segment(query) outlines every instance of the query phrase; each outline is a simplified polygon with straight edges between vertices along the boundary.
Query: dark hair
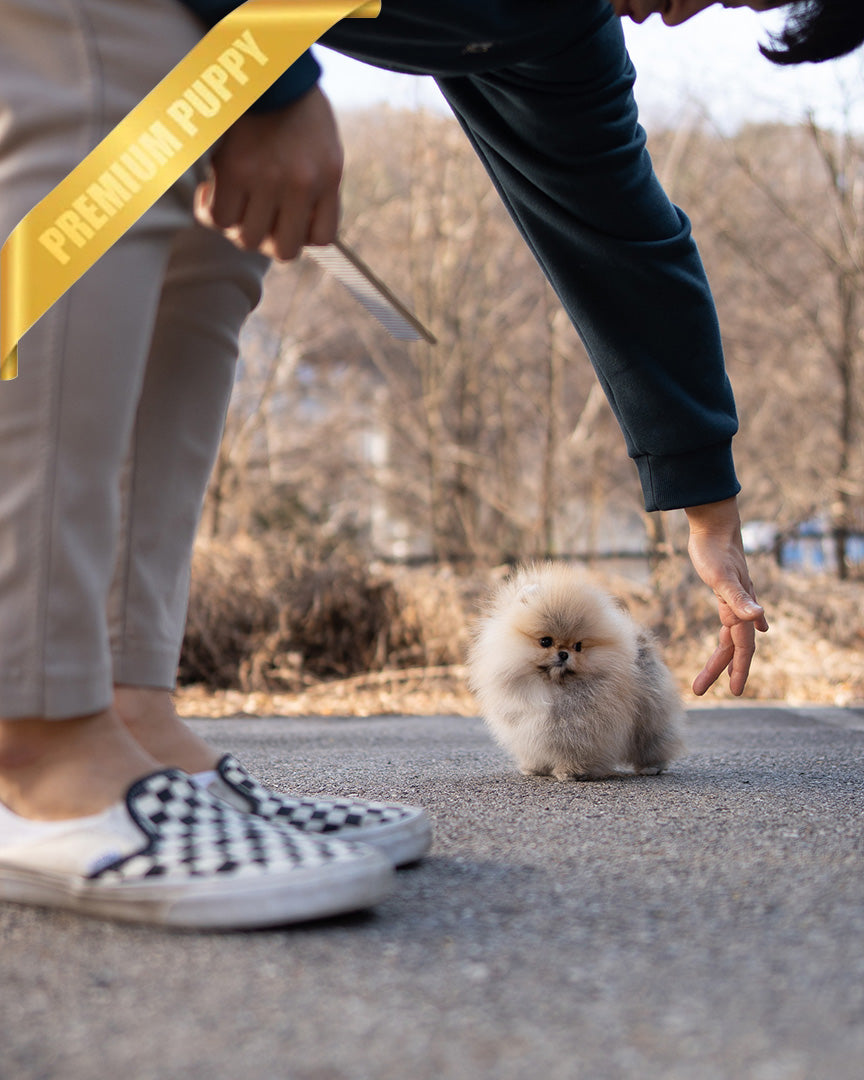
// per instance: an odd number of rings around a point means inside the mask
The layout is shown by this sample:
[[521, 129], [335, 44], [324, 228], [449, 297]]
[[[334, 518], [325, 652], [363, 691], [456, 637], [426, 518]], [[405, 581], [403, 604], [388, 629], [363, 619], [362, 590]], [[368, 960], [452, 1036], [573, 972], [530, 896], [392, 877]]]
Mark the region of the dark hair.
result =
[[851, 52], [864, 42], [864, 0], [793, 0], [789, 7], [784, 27], [780, 32], [771, 36], [770, 47], [760, 46], [761, 53], [774, 63], [787, 65], [805, 62], [820, 62], [836, 58]]

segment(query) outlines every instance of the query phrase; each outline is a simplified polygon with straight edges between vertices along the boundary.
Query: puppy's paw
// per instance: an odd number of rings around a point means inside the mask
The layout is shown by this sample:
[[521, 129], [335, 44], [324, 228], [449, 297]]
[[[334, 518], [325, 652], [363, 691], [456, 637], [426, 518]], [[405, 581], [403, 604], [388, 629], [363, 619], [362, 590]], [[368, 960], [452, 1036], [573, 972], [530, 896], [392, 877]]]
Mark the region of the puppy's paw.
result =
[[567, 769], [561, 768], [551, 773], [558, 781], [572, 781], [587, 782], [619, 778], [624, 774], [612, 768], [599, 768], [579, 769], [573, 768]]
[[587, 778], [582, 774], [561, 769], [557, 769], [552, 774], [555, 779], [559, 781], [578, 780]]
[[521, 774], [527, 777], [549, 777], [553, 775], [552, 767], [549, 765], [529, 766], [525, 765], [520, 767]]

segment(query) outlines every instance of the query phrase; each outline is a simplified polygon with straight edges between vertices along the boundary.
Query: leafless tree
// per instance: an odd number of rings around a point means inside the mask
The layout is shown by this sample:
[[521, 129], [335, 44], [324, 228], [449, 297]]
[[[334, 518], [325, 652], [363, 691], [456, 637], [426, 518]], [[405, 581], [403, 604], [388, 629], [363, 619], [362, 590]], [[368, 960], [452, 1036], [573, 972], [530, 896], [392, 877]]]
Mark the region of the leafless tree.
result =
[[[599, 527], [610, 507], [639, 522], [636, 477], [581, 346], [455, 123], [437, 115], [386, 112], [353, 116], [344, 123], [348, 154], [344, 215], [344, 234], [434, 329], [437, 346], [392, 341], [333, 282], [297, 265], [271, 271], [264, 303], [254, 322], [213, 492], [228, 490], [228, 472], [243, 474], [229, 483], [253, 498], [236, 520], [272, 505], [275, 497], [298, 507], [312, 524], [351, 535], [383, 553], [423, 552], [441, 560], [464, 561], [530, 557], [609, 544]], [[269, 483], [270, 494], [261, 494], [257, 481]]]

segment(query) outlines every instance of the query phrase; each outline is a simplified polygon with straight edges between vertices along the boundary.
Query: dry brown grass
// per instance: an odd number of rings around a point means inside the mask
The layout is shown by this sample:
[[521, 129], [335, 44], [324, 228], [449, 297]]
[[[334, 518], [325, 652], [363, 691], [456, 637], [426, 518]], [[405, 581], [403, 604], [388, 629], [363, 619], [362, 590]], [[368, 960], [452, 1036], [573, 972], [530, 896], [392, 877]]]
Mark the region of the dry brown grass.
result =
[[[278, 546], [240, 541], [229, 545], [200, 545], [196, 553], [187, 633], [180, 669], [179, 707], [187, 714], [231, 715], [243, 713], [302, 714], [476, 713], [476, 706], [465, 688], [463, 664], [470, 623], [476, 616], [480, 597], [505, 570], [498, 568], [463, 576], [446, 567], [418, 569], [369, 568], [359, 560], [344, 559], [317, 563], [291, 558]], [[757, 658], [748, 685], [748, 698], [847, 705], [864, 703], [864, 584], [780, 572], [767, 558], [751, 565], [773, 629], [759, 638]], [[641, 584], [597, 570], [591, 577], [626, 600], [634, 617], [655, 631], [686, 698], [693, 702], [688, 685], [714, 647], [717, 613], [710, 593], [697, 581], [685, 558], [665, 562], [650, 583]], [[729, 699], [728, 691], [720, 685], [708, 693], [709, 700]]]
[[243, 538], [228, 544], [201, 543], [196, 549], [186, 633], [179, 671], [181, 684], [201, 684], [212, 690], [236, 689], [247, 693], [286, 690], [297, 691], [325, 680], [342, 679], [386, 668], [423, 668], [460, 663], [466, 630], [466, 614], [477, 582], [458, 577], [447, 568], [423, 571], [371, 569], [358, 559], [342, 557], [315, 562], [287, 555], [283, 546]]

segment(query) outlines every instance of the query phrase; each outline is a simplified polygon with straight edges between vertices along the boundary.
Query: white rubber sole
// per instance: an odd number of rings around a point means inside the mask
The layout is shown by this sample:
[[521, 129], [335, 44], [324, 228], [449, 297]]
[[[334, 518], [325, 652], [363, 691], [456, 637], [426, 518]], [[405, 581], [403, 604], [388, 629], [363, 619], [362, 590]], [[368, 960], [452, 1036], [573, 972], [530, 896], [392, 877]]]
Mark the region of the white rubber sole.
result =
[[395, 868], [416, 862], [426, 854], [431, 846], [433, 837], [432, 823], [425, 813], [421, 812], [410, 819], [372, 826], [368, 828], [360, 828], [322, 835], [354, 840], [375, 848], [386, 856]]
[[0, 900], [58, 909], [111, 920], [192, 929], [243, 929], [280, 926], [364, 910], [384, 900], [392, 892], [394, 877], [391, 863], [378, 852], [371, 850], [352, 859], [305, 869], [293, 869], [245, 879], [189, 878], [174, 882], [156, 878], [134, 882], [108, 883], [28, 868], [0, 864]]

